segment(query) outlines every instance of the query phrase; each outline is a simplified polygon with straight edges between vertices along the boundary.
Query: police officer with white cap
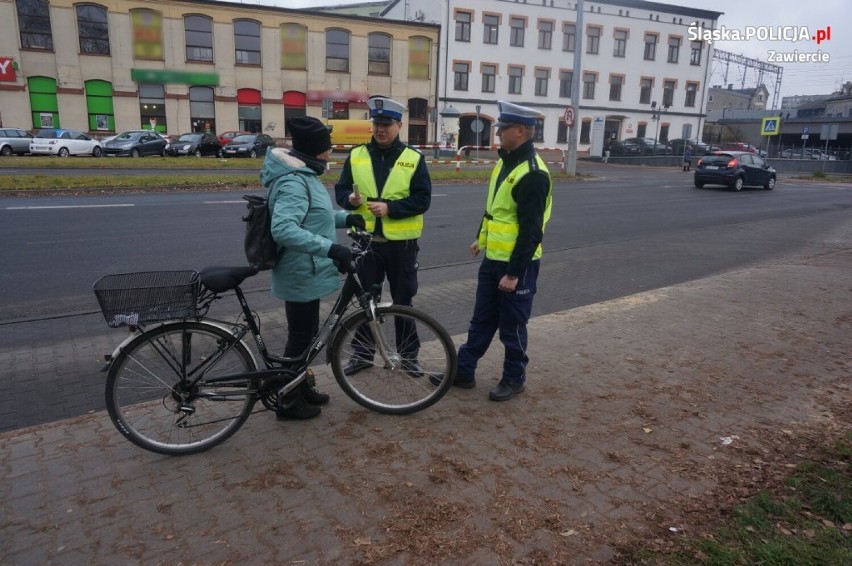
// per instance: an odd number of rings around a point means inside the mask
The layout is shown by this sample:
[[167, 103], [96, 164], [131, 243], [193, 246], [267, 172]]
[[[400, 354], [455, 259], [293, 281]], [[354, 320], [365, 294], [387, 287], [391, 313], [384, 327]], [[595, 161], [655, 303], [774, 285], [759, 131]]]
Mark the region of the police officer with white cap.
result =
[[[505, 350], [501, 381], [488, 393], [492, 401], [506, 401], [523, 390], [526, 378], [528, 334], [527, 326], [535, 293], [541, 255], [543, 234], [551, 214], [552, 202], [552, 183], [546, 164], [536, 152], [532, 142], [539, 113], [530, 108], [498, 100], [499, 117], [495, 125], [500, 142], [499, 159], [492, 173], [485, 210], [477, 238], [469, 248], [474, 257], [484, 250], [485, 254], [479, 269], [475, 305], [466, 343], [459, 348], [458, 369], [454, 385], [468, 390], [475, 386], [475, 373], [478, 361], [486, 352], [497, 330]], [[441, 380], [430, 377], [434, 384]]]
[[[381, 290], [382, 283], [387, 279], [393, 303], [410, 306], [418, 288], [417, 273], [418, 240], [423, 230], [423, 214], [429, 209], [431, 201], [431, 182], [424, 158], [420, 152], [401, 142], [399, 138], [405, 106], [387, 97], [374, 97], [367, 100], [373, 125], [373, 136], [369, 143], [354, 147], [349, 154], [335, 189], [337, 204], [364, 217], [367, 230], [373, 233], [373, 254], [364, 258], [359, 267], [359, 276], [365, 287]], [[418, 362], [419, 342], [414, 328], [398, 328], [397, 344], [408, 344], [407, 351], [400, 352], [403, 356], [403, 369], [413, 377], [423, 377], [423, 371]], [[351, 375], [372, 367], [373, 353], [369, 336], [358, 336], [353, 343], [355, 354], [344, 368], [346, 374]]]

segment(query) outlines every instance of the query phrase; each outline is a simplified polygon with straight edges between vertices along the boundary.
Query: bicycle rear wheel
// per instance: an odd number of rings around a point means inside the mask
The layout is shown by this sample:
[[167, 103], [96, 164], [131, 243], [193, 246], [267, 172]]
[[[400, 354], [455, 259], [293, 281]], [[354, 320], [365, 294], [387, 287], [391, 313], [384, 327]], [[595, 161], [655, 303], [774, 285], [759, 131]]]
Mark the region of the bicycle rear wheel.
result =
[[[204, 322], [182, 321], [163, 324], [146, 331], [129, 342], [115, 358], [110, 367], [106, 385], [106, 404], [109, 415], [117, 429], [130, 441], [140, 447], [160, 454], [181, 455], [197, 453], [219, 444], [235, 433], [250, 415], [256, 398], [257, 380], [239, 375], [257, 368], [247, 347], [223, 328]], [[232, 379], [223, 379], [224, 376], [236, 376]]]
[[[376, 308], [376, 328], [388, 350], [387, 362], [376, 350], [374, 334], [366, 312], [359, 311], [342, 321], [329, 346], [329, 359], [334, 376], [342, 388], [354, 401], [371, 410], [387, 414], [409, 414], [425, 409], [439, 400], [450, 387], [455, 376], [457, 361], [455, 346], [445, 329], [430, 316], [411, 307], [394, 305]], [[353, 359], [362, 362], [362, 369], [353, 375], [345, 375], [344, 366]], [[439, 385], [433, 385], [432, 381], [438, 381]]]

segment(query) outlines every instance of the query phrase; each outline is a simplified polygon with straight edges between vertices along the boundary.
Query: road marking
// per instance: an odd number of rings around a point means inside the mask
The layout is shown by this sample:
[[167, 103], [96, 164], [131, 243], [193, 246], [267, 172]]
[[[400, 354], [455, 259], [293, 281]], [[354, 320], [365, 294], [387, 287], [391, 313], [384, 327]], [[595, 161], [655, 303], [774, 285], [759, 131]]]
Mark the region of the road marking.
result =
[[226, 201], [203, 201], [202, 204], [237, 204], [244, 203], [247, 201], [243, 200], [228, 200]]
[[122, 207], [132, 207], [136, 204], [103, 204], [99, 205], [64, 205], [42, 206], [30, 206], [6, 207], [6, 210], [28, 210], [51, 209], [65, 209], [88, 208], [99, 208]]

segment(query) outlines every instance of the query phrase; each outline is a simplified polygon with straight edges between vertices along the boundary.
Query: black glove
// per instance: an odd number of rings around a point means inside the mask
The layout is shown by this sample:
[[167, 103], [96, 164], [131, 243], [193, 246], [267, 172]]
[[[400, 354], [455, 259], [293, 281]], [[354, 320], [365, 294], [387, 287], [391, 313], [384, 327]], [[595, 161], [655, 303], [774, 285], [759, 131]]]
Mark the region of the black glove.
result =
[[345, 220], [345, 225], [349, 228], [356, 227], [361, 230], [365, 230], [366, 226], [364, 218], [359, 214], [348, 214]]
[[344, 274], [349, 271], [352, 261], [352, 251], [347, 247], [336, 243], [332, 244], [326, 256], [333, 260], [339, 272]]

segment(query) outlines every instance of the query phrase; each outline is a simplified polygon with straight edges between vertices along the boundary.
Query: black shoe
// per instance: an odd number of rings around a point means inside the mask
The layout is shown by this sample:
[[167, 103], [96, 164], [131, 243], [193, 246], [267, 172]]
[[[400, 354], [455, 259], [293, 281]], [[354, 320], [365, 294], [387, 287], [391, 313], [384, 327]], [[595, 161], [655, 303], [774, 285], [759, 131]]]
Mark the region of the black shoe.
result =
[[[465, 389], [473, 389], [475, 386], [475, 379], [472, 377], [461, 377], [457, 376], [453, 382], [453, 386]], [[434, 386], [439, 386], [445, 377], [442, 373], [430, 374], [429, 380]]]
[[289, 401], [285, 401], [285, 405], [276, 409], [277, 420], [306, 420], [316, 417], [321, 414], [321, 409], [317, 406], [310, 404], [301, 396]]
[[416, 378], [422, 378], [425, 372], [421, 365], [417, 361], [413, 361], [403, 360], [401, 364], [401, 369], [407, 374], [411, 377]]
[[522, 392], [524, 387], [523, 383], [514, 384], [505, 380], [501, 380], [498, 385], [489, 391], [489, 398], [493, 401], [505, 401]]
[[315, 387], [306, 384], [303, 389], [303, 398], [309, 405], [318, 406], [329, 404], [330, 396], [317, 390]]
[[354, 375], [366, 369], [373, 367], [373, 362], [365, 360], [356, 358], [352, 358], [344, 367], [344, 375], [349, 376]]

